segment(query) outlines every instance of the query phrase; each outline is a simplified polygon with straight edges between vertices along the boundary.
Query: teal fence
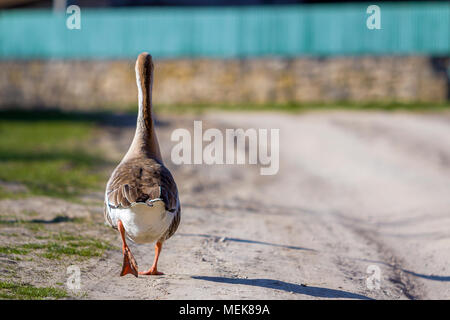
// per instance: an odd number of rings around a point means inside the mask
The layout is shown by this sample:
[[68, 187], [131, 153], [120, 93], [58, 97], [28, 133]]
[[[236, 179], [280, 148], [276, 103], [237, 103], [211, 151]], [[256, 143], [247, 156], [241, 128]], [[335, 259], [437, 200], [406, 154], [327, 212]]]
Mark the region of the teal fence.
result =
[[66, 20], [69, 14], [38, 10], [16, 10], [0, 11], [0, 59], [69, 59], [134, 58], [139, 52], [148, 51], [157, 57], [167, 58], [180, 57], [217, 57], [224, 58], [266, 56], [334, 55], [398, 54], [448, 55], [450, 51], [450, 3], [378, 3], [381, 9], [381, 30], [369, 30], [366, 26], [368, 4], [307, 5], [268, 7], [194, 8], [81, 9], [81, 30], [70, 30], [66, 28]]

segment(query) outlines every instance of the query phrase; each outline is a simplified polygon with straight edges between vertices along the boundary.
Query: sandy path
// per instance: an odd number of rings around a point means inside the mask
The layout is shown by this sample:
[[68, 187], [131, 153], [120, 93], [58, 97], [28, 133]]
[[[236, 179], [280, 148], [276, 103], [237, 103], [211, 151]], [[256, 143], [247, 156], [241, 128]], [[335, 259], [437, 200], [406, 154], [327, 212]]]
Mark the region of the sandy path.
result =
[[[82, 288], [88, 298], [141, 299], [299, 299], [343, 298], [366, 299], [450, 298], [450, 116], [436, 115], [334, 112], [299, 115], [224, 113], [196, 117], [204, 119], [204, 126], [223, 128], [280, 128], [280, 172], [274, 176], [260, 176], [258, 166], [192, 166], [176, 167], [168, 161], [173, 143], [168, 139], [173, 128], [184, 127], [192, 131], [192, 119], [184, 118], [176, 122], [169, 121], [159, 129], [164, 156], [179, 185], [183, 210], [182, 223], [176, 235], [165, 243], [160, 260], [160, 268], [166, 275], [157, 277], [120, 277], [121, 251], [113, 251], [82, 277]], [[153, 258], [153, 246], [131, 246], [141, 269], [148, 268]], [[371, 265], [379, 266], [381, 273], [380, 290], [369, 290], [366, 285], [367, 269]], [[124, 152], [133, 129], [123, 129], [117, 153]]]

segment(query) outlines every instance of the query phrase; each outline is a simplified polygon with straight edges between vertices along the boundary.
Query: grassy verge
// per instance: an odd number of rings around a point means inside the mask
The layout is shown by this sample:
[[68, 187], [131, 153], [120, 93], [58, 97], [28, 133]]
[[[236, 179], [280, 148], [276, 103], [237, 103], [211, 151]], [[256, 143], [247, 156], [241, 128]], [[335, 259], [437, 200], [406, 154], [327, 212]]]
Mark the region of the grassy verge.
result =
[[78, 195], [82, 192], [99, 187], [105, 178], [97, 169], [106, 163], [99, 151], [89, 148], [89, 141], [93, 137], [95, 128], [95, 121], [101, 117], [97, 114], [91, 115], [53, 111], [38, 112], [26, 111], [0, 111], [0, 181], [20, 183], [25, 186], [26, 191], [12, 192], [0, 186], [0, 198], [15, 197], [22, 195], [43, 195], [67, 198]]
[[58, 299], [68, 297], [67, 293], [63, 290], [58, 288], [48, 287], [36, 287], [31, 285], [25, 284], [21, 284], [8, 281], [0, 281], [0, 299], [21, 299], [19, 300], [28, 299], [38, 300], [51, 298]]
[[112, 230], [103, 224], [102, 214], [91, 218], [76, 217], [72, 218], [60, 215], [53, 216], [53, 219], [39, 217], [39, 212], [32, 210], [24, 210], [19, 213], [0, 212], [0, 271], [0, 299], [58, 299], [70, 297], [81, 298], [74, 292], [61, 290], [66, 280], [65, 273], [67, 266], [75, 264], [80, 266], [93, 265], [110, 250], [120, 250], [120, 248], [110, 243], [115, 239], [116, 235]]
[[[29, 259], [37, 256], [54, 260], [59, 260], [67, 258], [78, 259], [86, 259], [94, 257], [101, 257], [107, 249], [119, 249], [111, 245], [107, 241], [89, 236], [63, 230], [71, 225], [77, 224], [84, 229], [95, 228], [101, 227], [97, 225], [92, 225], [80, 218], [70, 219], [66, 218], [64, 219], [56, 217], [52, 222], [54, 224], [61, 224], [56, 231], [47, 228], [40, 220], [0, 219], [0, 230], [3, 228], [13, 228], [19, 231], [24, 229], [29, 230], [32, 234], [29, 242], [24, 242], [16, 244], [0, 245], [0, 254], [6, 255], [15, 260], [20, 260], [25, 257]], [[8, 238], [11, 234], [5, 233]]]
[[[107, 178], [108, 169], [114, 164], [109, 162], [98, 148], [98, 125], [108, 120], [112, 113], [88, 113], [53, 111], [0, 110], [0, 199], [5, 198], [14, 199], [29, 196], [42, 195], [67, 199], [78, 203], [83, 195], [91, 191], [102, 191]], [[113, 234], [112, 230], [103, 225], [103, 216], [74, 217], [65, 211], [73, 209], [62, 208], [60, 213], [49, 214], [44, 204], [43, 207], [33, 206], [29, 209], [26, 205], [20, 212], [11, 212], [6, 208], [0, 212], [0, 268], [0, 299], [59, 299], [73, 296], [73, 292], [68, 292], [58, 288], [63, 286], [65, 268], [70, 264], [93, 264], [109, 250], [118, 248], [110, 244]], [[74, 205], [74, 210], [78, 210], [79, 205]], [[30, 198], [20, 203], [34, 200]], [[52, 272], [56, 269], [63, 272]], [[88, 206], [83, 199], [83, 205]]]
[[12, 254], [17, 255], [26, 255], [33, 253], [41, 257], [54, 260], [60, 260], [67, 256], [71, 256], [74, 258], [85, 258], [98, 257], [102, 256], [105, 250], [114, 248], [106, 242], [97, 239], [84, 237], [78, 239], [66, 241], [59, 239], [55, 239], [55, 241], [43, 242], [37, 243], [35, 242], [12, 246], [0, 246], [0, 253], [10, 255]]

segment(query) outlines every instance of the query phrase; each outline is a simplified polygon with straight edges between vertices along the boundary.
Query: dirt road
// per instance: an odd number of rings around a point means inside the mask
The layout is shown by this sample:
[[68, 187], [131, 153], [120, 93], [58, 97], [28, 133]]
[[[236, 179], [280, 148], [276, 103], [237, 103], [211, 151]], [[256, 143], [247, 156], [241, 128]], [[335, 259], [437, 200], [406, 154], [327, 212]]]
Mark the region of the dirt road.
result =
[[[399, 113], [319, 112], [299, 115], [226, 113], [197, 116], [162, 116], [158, 132], [163, 155], [179, 186], [182, 205], [182, 223], [176, 235], [164, 244], [159, 267], [166, 275], [154, 277], [119, 277], [122, 259], [120, 249], [107, 251], [107, 256], [82, 267], [82, 297], [97, 299], [320, 299], [333, 298], [356, 299], [450, 299], [450, 116], [446, 114], [427, 115]], [[185, 128], [192, 131], [194, 119], [202, 119], [204, 127], [227, 128], [280, 128], [280, 170], [276, 176], [261, 176], [257, 165], [206, 165], [174, 166], [170, 160], [170, 152], [175, 143], [170, 141], [170, 135], [174, 128]], [[133, 133], [132, 126], [106, 130], [104, 141], [118, 160], [125, 151]], [[149, 268], [153, 258], [153, 245], [131, 245], [140, 269]], [[380, 286], [370, 289], [366, 281], [379, 275]], [[117, 245], [121, 245], [118, 236], [111, 229]], [[101, 208], [91, 208], [96, 214], [101, 215]], [[367, 269], [380, 271], [372, 276]]]
[[[165, 244], [160, 263], [165, 276], [150, 278], [118, 277], [122, 254], [117, 250], [89, 272], [99, 278], [84, 287], [90, 298], [201, 299], [301, 299], [334, 298], [371, 299], [450, 298], [450, 118], [445, 115], [425, 115], [337, 112], [333, 113], [314, 113], [296, 116], [273, 114], [220, 114], [201, 116], [204, 126], [222, 128], [280, 128], [280, 170], [276, 176], [261, 176], [257, 166], [209, 165], [177, 167], [167, 162], [180, 186], [183, 211], [182, 224], [177, 234]], [[166, 160], [174, 143], [168, 137], [175, 126], [192, 130], [192, 119], [185, 119], [181, 122], [159, 128]], [[149, 267], [153, 257], [153, 246], [133, 246], [141, 268]], [[380, 288], [368, 289], [366, 279], [371, 276], [366, 270], [372, 264], [380, 269]]]

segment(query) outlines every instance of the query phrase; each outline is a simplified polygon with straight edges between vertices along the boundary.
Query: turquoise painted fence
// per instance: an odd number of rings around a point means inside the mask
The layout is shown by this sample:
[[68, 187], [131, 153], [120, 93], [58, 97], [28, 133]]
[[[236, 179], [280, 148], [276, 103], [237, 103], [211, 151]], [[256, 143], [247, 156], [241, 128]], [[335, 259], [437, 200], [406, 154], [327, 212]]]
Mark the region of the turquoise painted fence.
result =
[[34, 10], [12, 10], [0, 12], [0, 59], [73, 59], [134, 58], [139, 52], [148, 51], [157, 57], [167, 58], [182, 57], [215, 57], [224, 58], [266, 56], [395, 54], [449, 55], [450, 51], [450, 3], [428, 3], [381, 3], [381, 30], [369, 30], [366, 26], [366, 19], [370, 16], [366, 12], [367, 4], [304, 5], [300, 6], [211, 8], [181, 8], [81, 9], [81, 30], [70, 30], [66, 28], [66, 20], [69, 15], [64, 13], [56, 14], [50, 11]]

